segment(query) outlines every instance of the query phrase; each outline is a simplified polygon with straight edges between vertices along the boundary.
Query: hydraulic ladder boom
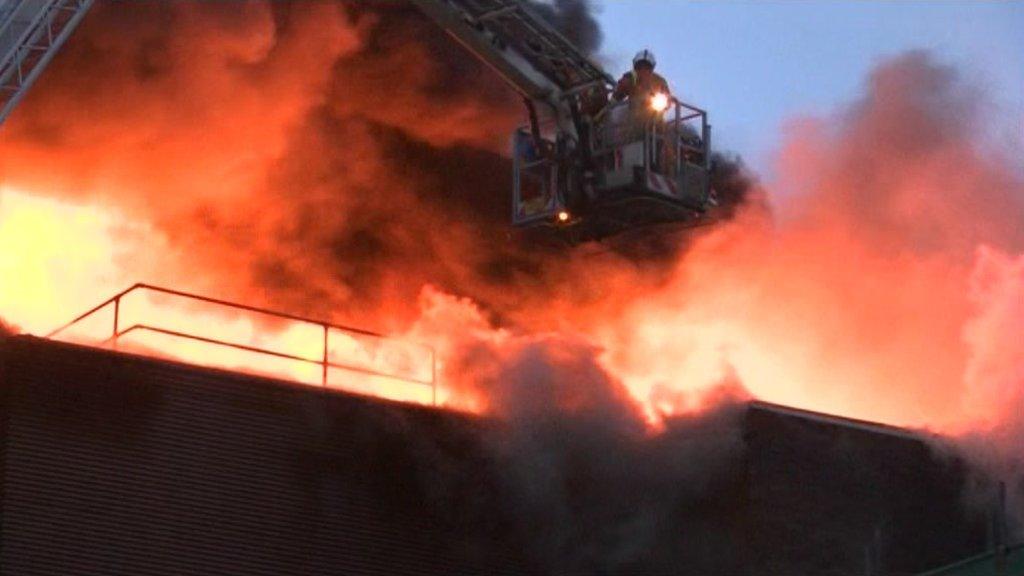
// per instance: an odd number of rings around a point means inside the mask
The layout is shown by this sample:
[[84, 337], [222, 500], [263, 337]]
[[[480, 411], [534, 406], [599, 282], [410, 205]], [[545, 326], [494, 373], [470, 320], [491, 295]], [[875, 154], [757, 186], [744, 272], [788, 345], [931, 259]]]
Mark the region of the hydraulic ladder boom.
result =
[[7, 118], [89, 10], [95, 0], [0, 0], [0, 124]]
[[[519, 0], [410, 0], [414, 4], [475, 55], [490, 66], [526, 99], [547, 104], [560, 112], [564, 110], [564, 98], [584, 91], [592, 87], [607, 85], [613, 82], [612, 78], [583, 54], [569, 41], [548, 23], [539, 17]], [[566, 114], [556, 113], [559, 118], [566, 118]]]

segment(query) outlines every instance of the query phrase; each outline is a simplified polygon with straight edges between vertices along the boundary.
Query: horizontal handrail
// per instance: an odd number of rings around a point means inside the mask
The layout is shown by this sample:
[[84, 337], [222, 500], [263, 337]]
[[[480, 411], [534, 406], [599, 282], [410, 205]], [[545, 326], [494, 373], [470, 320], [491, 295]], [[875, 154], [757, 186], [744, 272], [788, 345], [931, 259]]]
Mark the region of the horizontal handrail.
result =
[[[232, 348], [250, 352], [263, 354], [289, 360], [308, 363], [319, 366], [325, 365], [323, 361], [301, 356], [240, 344], [225, 341], [142, 324], [135, 324], [117, 333], [117, 338], [135, 331], [147, 331]], [[430, 386], [434, 385], [432, 381], [417, 378], [392, 375], [351, 364], [343, 364], [330, 361], [326, 362], [327, 367], [365, 374], [370, 376], [381, 377]], [[113, 337], [104, 342], [109, 342], [114, 339]]]
[[[336, 369], [431, 387], [432, 403], [436, 405], [436, 351], [428, 345], [410, 342], [403, 342], [430, 354], [430, 379], [398, 375], [349, 363], [341, 363], [330, 360], [329, 335], [332, 330], [358, 336], [364, 336], [387, 341], [399, 342], [403, 341], [372, 331], [323, 321], [271, 309], [248, 305], [144, 283], [135, 283], [47, 334], [46, 338], [51, 339], [78, 323], [110, 305], [114, 306], [113, 330], [110, 337], [100, 342], [101, 346], [117, 343], [118, 339], [130, 333], [145, 331], [270, 356], [293, 361], [318, 365], [322, 367], [322, 385], [327, 386], [329, 369]], [[136, 323], [124, 329], [120, 328], [120, 303], [123, 298], [133, 292], [141, 290], [159, 293], [235, 309], [317, 326], [323, 330], [323, 347], [320, 359], [316, 359], [179, 331], [141, 323]]]
[[391, 338], [383, 334], [359, 328], [330, 323], [325, 321], [274, 310], [229, 301], [144, 283], [137, 283], [122, 291], [63, 326], [51, 332], [45, 337], [50, 338], [93, 313], [136, 290], [146, 290], [205, 302], [232, 308], [274, 316], [284, 319], [319, 325], [347, 332], [384, 339]]

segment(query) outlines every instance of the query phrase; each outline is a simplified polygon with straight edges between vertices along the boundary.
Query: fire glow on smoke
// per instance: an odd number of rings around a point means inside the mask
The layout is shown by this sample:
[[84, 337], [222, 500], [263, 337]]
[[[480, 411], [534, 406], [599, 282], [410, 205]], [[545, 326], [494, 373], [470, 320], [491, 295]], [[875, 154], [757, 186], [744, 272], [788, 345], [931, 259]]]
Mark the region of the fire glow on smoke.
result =
[[[614, 407], [642, 412], [647, 419], [696, 410], [723, 388], [795, 406], [898, 424], [954, 429], [1007, 422], [1024, 384], [1024, 183], [1008, 162], [978, 140], [976, 96], [954, 71], [917, 52], [883, 63], [867, 80], [863, 96], [832, 117], [793, 120], [777, 158], [778, 181], [757, 185], [731, 221], [675, 240], [661, 255], [541, 248], [509, 239], [505, 223], [508, 174], [504, 137], [518, 120], [518, 104], [498, 81], [409, 8], [310, 3], [299, 10], [247, 2], [243, 11], [195, 2], [99, 7], [0, 135], [0, 316], [25, 332], [43, 333], [137, 280], [385, 331], [433, 345], [438, 350], [442, 402], [455, 408], [502, 414], [536, 410], [538, 402], [572, 412]], [[317, 358], [320, 336], [297, 326], [234, 316], [140, 299], [138, 309], [189, 331]], [[318, 381], [320, 369], [257, 365], [257, 360], [225, 351], [216, 364]], [[361, 387], [405, 399], [425, 399], [396, 383], [362, 382]], [[212, 354], [176, 344], [138, 341], [184, 359]]]

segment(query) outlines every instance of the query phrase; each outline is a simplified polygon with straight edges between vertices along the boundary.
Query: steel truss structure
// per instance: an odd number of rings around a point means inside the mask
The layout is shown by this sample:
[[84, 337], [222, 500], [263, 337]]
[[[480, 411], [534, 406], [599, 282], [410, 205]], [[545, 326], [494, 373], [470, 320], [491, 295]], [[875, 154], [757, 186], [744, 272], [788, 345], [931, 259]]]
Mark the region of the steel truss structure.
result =
[[0, 123], [5, 121], [87, 13], [95, 0], [0, 0]]

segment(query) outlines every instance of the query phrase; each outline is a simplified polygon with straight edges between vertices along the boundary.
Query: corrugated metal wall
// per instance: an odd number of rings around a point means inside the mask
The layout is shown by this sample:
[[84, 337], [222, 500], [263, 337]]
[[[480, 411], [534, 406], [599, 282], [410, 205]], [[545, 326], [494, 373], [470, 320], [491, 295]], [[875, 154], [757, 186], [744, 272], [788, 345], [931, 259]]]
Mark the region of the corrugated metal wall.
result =
[[[752, 563], [764, 574], [812, 574], [822, 576], [861, 576], [865, 574], [909, 574], [962, 557], [984, 547], [985, 521], [964, 508], [968, 469], [950, 453], [937, 455], [917, 434], [835, 418], [822, 419], [796, 411], [754, 407], [746, 414], [746, 434], [748, 482], [746, 512], [750, 528], [746, 541], [753, 554]], [[871, 572], [866, 571], [869, 554], [878, 567]]]
[[0, 572], [4, 575], [114, 575], [231, 574], [235, 575], [340, 574], [393, 575], [522, 573], [516, 556], [487, 531], [460, 525], [461, 511], [445, 511], [445, 477], [431, 490], [431, 465], [423, 455], [439, 459], [438, 474], [443, 474], [443, 461], [475, 457], [471, 437], [477, 422], [275, 382], [25, 338], [0, 339], [0, 388], [3, 394], [3, 439], [0, 532]]
[[[227, 575], [451, 575], [532, 573], [521, 558], [548, 536], [533, 529], [546, 524], [515, 514], [518, 488], [501, 477], [502, 465], [486, 443], [502, 440], [476, 419], [235, 374], [22, 337], [0, 339], [0, 472], [0, 575]], [[892, 573], [913, 572], [960, 558], [984, 546], [984, 521], [961, 508], [966, 468], [947, 457], [936, 458], [920, 439], [884, 428], [754, 403], [744, 414], [742, 456], [696, 498], [665, 502], [671, 521], [628, 561], [629, 573], [656, 574], [671, 566], [681, 573], [732, 576], [763, 574], [863, 575], [865, 546], [878, 540], [882, 564]]]

